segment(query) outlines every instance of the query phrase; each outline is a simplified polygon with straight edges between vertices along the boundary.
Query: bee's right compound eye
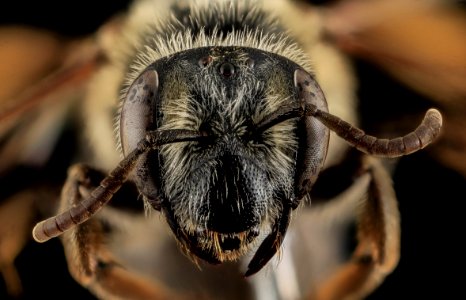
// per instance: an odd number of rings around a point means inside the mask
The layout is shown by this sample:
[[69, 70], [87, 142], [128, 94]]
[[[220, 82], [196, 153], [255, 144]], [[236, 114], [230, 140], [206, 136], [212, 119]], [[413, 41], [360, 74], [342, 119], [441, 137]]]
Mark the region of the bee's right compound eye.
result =
[[122, 151], [125, 156], [136, 148], [137, 144], [145, 137], [147, 130], [153, 119], [153, 102], [158, 90], [159, 82], [157, 72], [152, 69], [148, 69], [141, 74], [131, 85], [128, 90], [121, 108], [120, 117], [120, 135]]

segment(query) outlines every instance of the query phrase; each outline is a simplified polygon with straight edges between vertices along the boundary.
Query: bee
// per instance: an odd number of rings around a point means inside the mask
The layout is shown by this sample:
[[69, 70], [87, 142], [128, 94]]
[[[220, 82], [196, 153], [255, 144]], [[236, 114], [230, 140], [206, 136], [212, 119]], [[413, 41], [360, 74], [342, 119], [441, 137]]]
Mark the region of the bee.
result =
[[[309, 194], [323, 170], [342, 162], [349, 144], [365, 154], [357, 155], [356, 182], [334, 202], [355, 203], [363, 199], [358, 210], [358, 244], [351, 259], [314, 290], [302, 292], [318, 299], [362, 298], [375, 289], [385, 276], [394, 269], [398, 261], [399, 223], [395, 198], [388, 175], [379, 161], [371, 156], [394, 157], [410, 154], [430, 144], [440, 133], [442, 121], [440, 112], [431, 108], [415, 130], [401, 137], [382, 139], [367, 134], [350, 123], [357, 123], [351, 68], [343, 56], [323, 41], [320, 35], [317, 11], [305, 26], [298, 21], [302, 13], [297, 4], [286, 1], [151, 1], [137, 1], [121, 27], [121, 32], [102, 45], [107, 61], [93, 77], [83, 102], [85, 135], [90, 142], [90, 164], [79, 163], [71, 166], [61, 193], [58, 213], [39, 223], [33, 228], [33, 238], [40, 243], [61, 235], [70, 272], [78, 282], [100, 298], [124, 298], [145, 299], [186, 296], [148, 269], [150, 258], [134, 258], [135, 246], [128, 245], [121, 235], [131, 236], [137, 222], [155, 221], [150, 212], [158, 211], [165, 221], [154, 232], [167, 226], [185, 255], [196, 265], [227, 265], [231, 262], [249, 260], [244, 276], [250, 277], [262, 270], [281, 249], [290, 226], [310, 202]], [[105, 206], [110, 200], [120, 197], [132, 202], [141, 197], [147, 216], [142, 220], [136, 217], [131, 221], [117, 209]], [[120, 267], [125, 259], [136, 263], [126, 268]], [[134, 251], [119, 250], [116, 240]], [[161, 235], [156, 240], [158, 246], [168, 240]], [[278, 291], [277, 297], [292, 299]]]

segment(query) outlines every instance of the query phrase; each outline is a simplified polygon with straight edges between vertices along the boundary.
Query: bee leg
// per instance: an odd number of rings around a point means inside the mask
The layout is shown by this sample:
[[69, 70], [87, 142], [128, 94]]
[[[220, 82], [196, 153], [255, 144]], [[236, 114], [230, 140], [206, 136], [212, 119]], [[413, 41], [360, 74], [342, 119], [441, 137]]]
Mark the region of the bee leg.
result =
[[35, 218], [35, 206], [36, 194], [29, 190], [15, 194], [0, 203], [0, 279], [2, 276], [6, 286], [7, 293], [13, 297], [19, 297], [22, 293], [22, 286], [20, 277], [14, 263], [16, 258], [29, 240], [29, 233]]
[[[107, 246], [105, 232], [111, 229], [111, 224], [105, 220], [101, 213], [66, 232], [61, 236], [70, 273], [76, 281], [93, 292], [99, 299], [175, 299], [179, 298], [161, 284], [129, 271], [119, 264]], [[61, 198], [60, 211], [64, 211], [88, 196], [105, 175], [84, 165], [78, 164], [71, 167], [68, 172], [68, 178], [62, 190]]]
[[367, 194], [361, 203], [357, 218], [357, 237], [358, 243], [349, 261], [343, 265], [328, 279], [324, 283], [319, 285], [318, 291], [309, 298], [321, 300], [340, 299], [360, 299], [372, 292], [397, 265], [399, 258], [400, 226], [399, 213], [395, 193], [392, 187], [390, 176], [378, 159], [364, 155], [362, 159], [363, 169], [362, 175], [368, 173], [370, 177]]

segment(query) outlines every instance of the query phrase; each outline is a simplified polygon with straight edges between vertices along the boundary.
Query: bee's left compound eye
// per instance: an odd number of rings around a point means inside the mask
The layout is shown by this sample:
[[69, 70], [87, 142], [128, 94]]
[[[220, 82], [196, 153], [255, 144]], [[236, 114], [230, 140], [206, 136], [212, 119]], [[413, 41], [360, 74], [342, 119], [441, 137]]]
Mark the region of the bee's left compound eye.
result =
[[121, 109], [120, 118], [120, 133], [122, 150], [124, 155], [126, 155], [136, 148], [137, 144], [145, 137], [147, 129], [152, 120], [153, 113], [152, 102], [157, 93], [159, 84], [157, 72], [152, 69], [148, 69], [141, 74], [131, 85], [128, 90]]

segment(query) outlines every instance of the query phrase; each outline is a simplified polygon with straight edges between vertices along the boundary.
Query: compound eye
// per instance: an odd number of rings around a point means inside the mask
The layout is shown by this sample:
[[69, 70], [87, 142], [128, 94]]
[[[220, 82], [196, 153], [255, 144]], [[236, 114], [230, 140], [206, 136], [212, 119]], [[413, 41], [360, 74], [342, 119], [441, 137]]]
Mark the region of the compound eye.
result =
[[[315, 181], [325, 161], [329, 138], [329, 129], [322, 123], [312, 117], [308, 117], [304, 119], [306, 132], [302, 138], [306, 146], [301, 149], [305, 152], [300, 155], [301, 159], [297, 163], [298, 168], [296, 172], [296, 178], [295, 185], [297, 198], [301, 198], [307, 194]], [[314, 105], [320, 110], [328, 112], [327, 102], [323, 93], [315, 78], [305, 71], [301, 69], [297, 69], [294, 74], [294, 84], [297, 95], [297, 100], [301, 103], [308, 103]]]
[[145, 138], [147, 128], [151, 125], [153, 117], [153, 100], [157, 93], [159, 84], [157, 71], [150, 69], [143, 72], [130, 86], [124, 100], [120, 114], [120, 137], [122, 149], [125, 156], [136, 148], [137, 144], [143, 139]]
[[232, 64], [228, 62], [225, 62], [221, 64], [219, 68], [219, 73], [225, 77], [231, 77], [235, 72], [235, 66]]

